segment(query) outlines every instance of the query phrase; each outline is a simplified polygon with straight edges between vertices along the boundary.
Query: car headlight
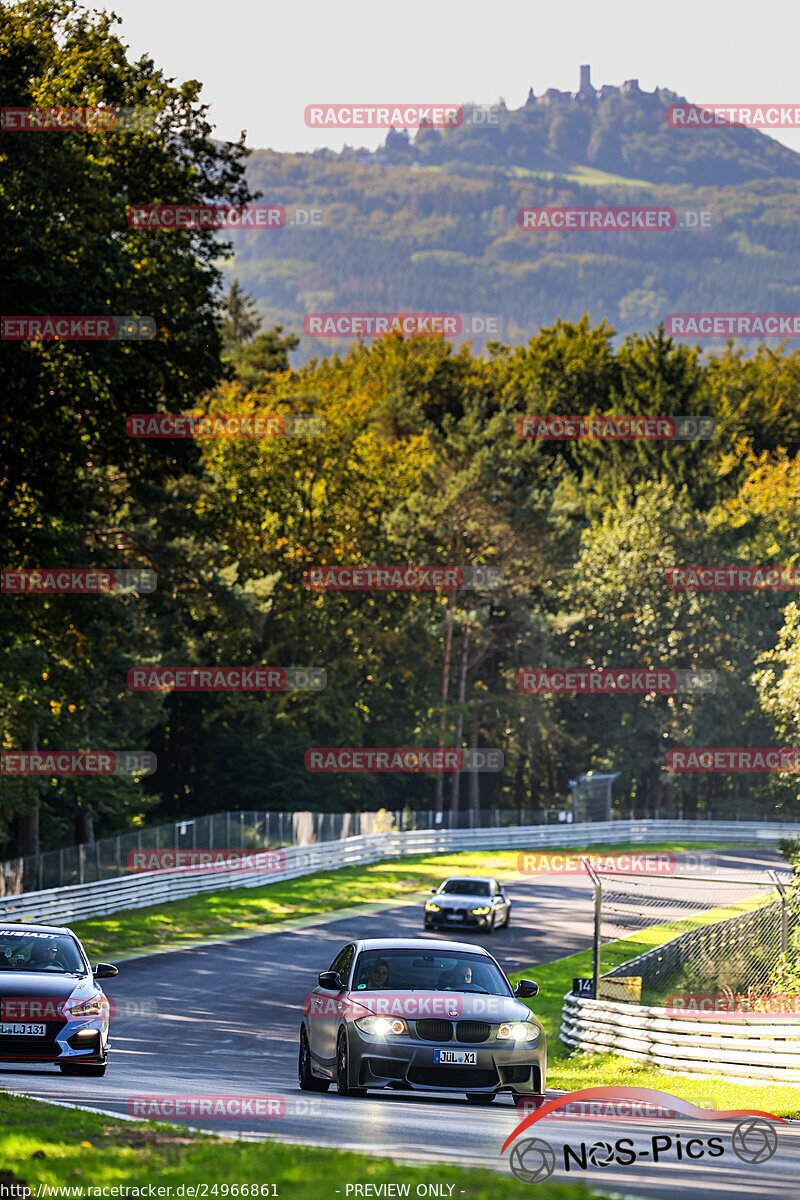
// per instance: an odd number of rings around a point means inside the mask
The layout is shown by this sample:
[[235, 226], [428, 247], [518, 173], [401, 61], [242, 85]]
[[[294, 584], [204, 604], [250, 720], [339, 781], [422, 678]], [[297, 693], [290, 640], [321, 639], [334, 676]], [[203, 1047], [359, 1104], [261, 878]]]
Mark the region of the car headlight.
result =
[[425, 911], [431, 911], [436, 912], [440, 911], [440, 905], [430, 901], [425, 903]]
[[363, 1032], [380, 1037], [403, 1034], [407, 1032], [407, 1025], [404, 1020], [397, 1018], [389, 1018], [381, 1016], [371, 1016], [357, 1019], [353, 1023]]
[[540, 1033], [539, 1026], [532, 1022], [523, 1021], [500, 1024], [497, 1031], [497, 1040], [512, 1040], [516, 1042], [529, 1042], [538, 1040]]
[[490, 906], [483, 906], [485, 907], [473, 908], [471, 912], [475, 915], [484, 915], [488, 914], [491, 910]]
[[103, 1017], [105, 1014], [105, 997], [101, 996], [96, 996], [84, 1001], [66, 1002], [63, 1009], [69, 1018], [84, 1018]]

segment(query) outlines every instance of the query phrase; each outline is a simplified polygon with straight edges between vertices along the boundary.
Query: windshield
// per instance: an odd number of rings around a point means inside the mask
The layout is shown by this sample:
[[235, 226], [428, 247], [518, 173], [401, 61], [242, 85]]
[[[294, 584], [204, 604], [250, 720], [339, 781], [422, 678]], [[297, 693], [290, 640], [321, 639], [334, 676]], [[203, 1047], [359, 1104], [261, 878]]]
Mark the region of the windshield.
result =
[[388, 950], [364, 950], [357, 959], [353, 986], [354, 990], [414, 990], [472, 992], [505, 996], [512, 995], [509, 985], [493, 960], [483, 956], [455, 951], [441, 951], [434, 953], [421, 953], [417, 950]]
[[86, 973], [86, 966], [82, 959], [75, 941], [69, 935], [22, 931], [0, 930], [0, 971], [7, 970], [33, 971], [51, 974]]
[[461, 879], [450, 879], [444, 883], [441, 889], [441, 893], [456, 893], [461, 895], [476, 896], [488, 896], [491, 894], [489, 882], [481, 880]]

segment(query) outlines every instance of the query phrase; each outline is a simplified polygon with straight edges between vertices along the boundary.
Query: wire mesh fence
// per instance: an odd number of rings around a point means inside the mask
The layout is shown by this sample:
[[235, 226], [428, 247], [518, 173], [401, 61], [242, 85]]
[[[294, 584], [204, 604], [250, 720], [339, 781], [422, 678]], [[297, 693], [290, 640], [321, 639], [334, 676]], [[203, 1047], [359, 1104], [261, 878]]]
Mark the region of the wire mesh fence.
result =
[[521, 824], [549, 823], [547, 812], [530, 815], [519, 809], [490, 808], [478, 811], [466, 810], [457, 813], [416, 810], [349, 812], [319, 812], [229, 811], [137, 830], [87, 843], [0, 862], [0, 896], [116, 878], [130, 871], [129, 858], [136, 850], [200, 850], [232, 849], [263, 850], [328, 841], [398, 829], [481, 828], [511, 827]]
[[[736, 1002], [768, 995], [775, 990], [776, 970], [782, 953], [796, 935], [797, 913], [785, 894], [788, 874], [768, 880], [677, 873], [660, 877], [603, 872], [597, 875], [600, 887], [599, 962], [599, 993], [650, 1005], [681, 1006], [688, 1012], [705, 1005], [715, 1012], [739, 1007], [746, 1011], [749, 1004]], [[624, 991], [617, 985], [624, 980], [630, 981]], [[625, 938], [624, 945], [609, 946]]]

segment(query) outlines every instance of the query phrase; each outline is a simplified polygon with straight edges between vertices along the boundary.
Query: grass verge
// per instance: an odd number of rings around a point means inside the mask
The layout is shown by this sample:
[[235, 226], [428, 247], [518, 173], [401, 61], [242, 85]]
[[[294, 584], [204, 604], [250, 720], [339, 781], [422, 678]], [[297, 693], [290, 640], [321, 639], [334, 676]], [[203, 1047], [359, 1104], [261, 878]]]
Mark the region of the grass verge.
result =
[[[176, 1188], [208, 1185], [207, 1197], [214, 1200], [213, 1185], [220, 1185], [219, 1196], [242, 1195], [241, 1185], [258, 1186], [258, 1195], [275, 1195], [284, 1200], [335, 1200], [338, 1191], [344, 1198], [346, 1183], [410, 1184], [409, 1194], [415, 1196], [417, 1184], [452, 1184], [451, 1196], [485, 1200], [519, 1200], [520, 1184], [511, 1173], [486, 1169], [464, 1169], [442, 1162], [407, 1167], [386, 1158], [276, 1142], [254, 1143], [212, 1137], [156, 1122], [139, 1123], [65, 1109], [0, 1092], [0, 1184], [64, 1186], [85, 1189], [107, 1186], [134, 1188], [152, 1185]], [[598, 1194], [585, 1186], [549, 1181], [547, 1185], [547, 1200], [593, 1200]], [[96, 1194], [84, 1189], [83, 1196]]]
[[[113, 960], [117, 956], [150, 950], [162, 950], [218, 937], [267, 931], [277, 922], [332, 912], [362, 903], [402, 901], [439, 883], [446, 875], [458, 872], [490, 872], [506, 883], [518, 878], [517, 862], [520, 850], [474, 851], [442, 855], [420, 855], [327, 871], [253, 888], [242, 888], [206, 894], [150, 908], [132, 910], [71, 924], [92, 959]], [[721, 843], [672, 843], [568, 847], [570, 855], [585, 853], [623, 853], [629, 851], [689, 851], [724, 848]], [[564, 847], [547, 847], [548, 852], [560, 853]]]

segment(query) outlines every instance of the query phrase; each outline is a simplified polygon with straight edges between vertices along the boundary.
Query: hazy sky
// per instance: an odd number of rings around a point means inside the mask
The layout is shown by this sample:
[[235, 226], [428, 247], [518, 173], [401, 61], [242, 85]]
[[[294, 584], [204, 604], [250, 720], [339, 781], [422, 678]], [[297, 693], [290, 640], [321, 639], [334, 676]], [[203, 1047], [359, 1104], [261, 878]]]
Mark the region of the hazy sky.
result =
[[[696, 102], [800, 103], [799, 22], [796, 0], [673, 0], [669, 4], [643, 0], [427, 0], [338, 0], [223, 0], [109, 0], [108, 6], [122, 18], [121, 35], [136, 56], [148, 52], [168, 77], [201, 79], [217, 137], [230, 139], [246, 128], [248, 146], [295, 151], [348, 144], [375, 146], [385, 139], [385, 131], [311, 130], [304, 125], [304, 106], [316, 102], [466, 103], [494, 104], [501, 95], [511, 109], [523, 103], [531, 85], [538, 96], [549, 87], [576, 90], [580, 63], [591, 63], [594, 86], [637, 78], [643, 90], [664, 86]], [[778, 140], [800, 151], [800, 129], [777, 133]]]

